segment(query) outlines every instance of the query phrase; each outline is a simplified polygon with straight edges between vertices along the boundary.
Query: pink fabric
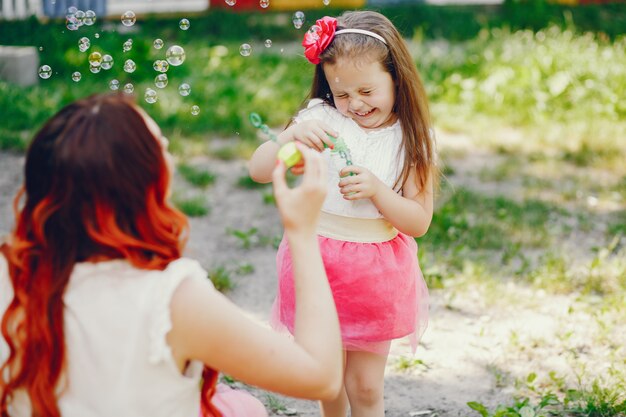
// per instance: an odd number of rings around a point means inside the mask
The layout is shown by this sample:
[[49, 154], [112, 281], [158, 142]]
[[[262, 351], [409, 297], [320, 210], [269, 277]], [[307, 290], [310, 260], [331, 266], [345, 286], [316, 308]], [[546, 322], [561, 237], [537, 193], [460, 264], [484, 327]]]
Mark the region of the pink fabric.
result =
[[[211, 400], [212, 404], [219, 410], [223, 417], [267, 417], [268, 414], [263, 404], [258, 399], [247, 392], [239, 390], [235, 390], [224, 384], [218, 384], [214, 395]], [[201, 413], [199, 417], [203, 417]]]
[[[347, 242], [318, 236], [323, 260], [338, 312], [344, 348], [348, 350], [359, 350], [387, 355], [390, 340], [408, 336], [414, 352], [427, 325], [428, 319], [428, 292], [417, 261], [417, 244], [413, 238], [401, 233], [391, 241], [379, 243], [365, 243]], [[284, 237], [277, 252], [277, 267], [279, 278], [278, 294], [274, 303], [272, 314], [272, 325], [278, 329], [286, 329], [293, 334], [295, 313], [295, 297], [291, 257], [287, 242]]]

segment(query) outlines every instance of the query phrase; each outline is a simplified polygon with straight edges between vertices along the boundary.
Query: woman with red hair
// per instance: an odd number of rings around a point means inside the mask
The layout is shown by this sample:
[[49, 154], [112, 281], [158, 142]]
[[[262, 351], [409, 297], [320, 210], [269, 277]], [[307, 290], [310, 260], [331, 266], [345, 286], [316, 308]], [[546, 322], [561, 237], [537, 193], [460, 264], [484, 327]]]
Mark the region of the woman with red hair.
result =
[[294, 258], [298, 307], [295, 337], [292, 341], [252, 322], [244, 313], [213, 288], [199, 262], [181, 256], [188, 227], [186, 218], [168, 203], [172, 166], [166, 140], [155, 122], [129, 99], [119, 95], [97, 95], [70, 104], [49, 120], [33, 139], [26, 156], [24, 186], [14, 201], [17, 215], [15, 229], [0, 247], [0, 416], [76, 417], [105, 416], [196, 417], [199, 411], [204, 416], [262, 416], [267, 414], [259, 401], [243, 393], [215, 388], [219, 370], [241, 381], [287, 395], [313, 399], [331, 399], [337, 396], [341, 382], [341, 347], [338, 322], [315, 235], [315, 227], [325, 195], [325, 170], [318, 154], [303, 148], [307, 171], [301, 185], [291, 190], [284, 181], [285, 165], [278, 163], [274, 171], [275, 196]]

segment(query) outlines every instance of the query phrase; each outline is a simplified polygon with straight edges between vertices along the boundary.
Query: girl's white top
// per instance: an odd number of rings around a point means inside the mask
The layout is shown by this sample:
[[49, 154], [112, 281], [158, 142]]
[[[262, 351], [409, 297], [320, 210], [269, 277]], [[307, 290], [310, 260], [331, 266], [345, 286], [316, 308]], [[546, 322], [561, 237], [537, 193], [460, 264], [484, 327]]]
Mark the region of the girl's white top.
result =
[[[163, 271], [150, 271], [138, 269], [123, 260], [76, 264], [64, 296], [64, 320], [67, 366], [66, 376], [58, 386], [60, 397], [58, 401], [62, 417], [126, 416], [175, 417], [198, 416], [200, 403], [199, 384], [203, 365], [198, 362], [191, 364], [184, 376], [179, 372], [165, 337], [171, 328], [170, 303], [173, 293], [184, 279], [207, 279], [207, 274], [196, 261], [182, 258], [173, 262]], [[0, 317], [4, 314], [14, 295], [9, 278], [6, 259], [0, 254]], [[11, 417], [31, 416], [29, 402], [24, 392], [18, 392], [9, 410]], [[0, 362], [4, 362], [8, 355], [8, 347], [0, 333]]]
[[[339, 137], [343, 139], [350, 152], [353, 165], [365, 167], [389, 187], [393, 187], [401, 172], [404, 159], [404, 150], [402, 146], [402, 130], [399, 120], [390, 126], [371, 131], [365, 131], [353, 120], [343, 115], [334, 107], [324, 102], [320, 99], [312, 99], [306, 108], [301, 110], [294, 119], [295, 123], [313, 119], [318, 119], [327, 123], [339, 133]], [[323, 153], [328, 164], [328, 192], [322, 210], [329, 213], [343, 216], [361, 218], [379, 218], [383, 217], [374, 204], [368, 199], [352, 201], [345, 200], [339, 190], [338, 184], [340, 179], [339, 172], [345, 165], [345, 161], [329, 149], [325, 149]], [[398, 186], [395, 191], [400, 191]]]

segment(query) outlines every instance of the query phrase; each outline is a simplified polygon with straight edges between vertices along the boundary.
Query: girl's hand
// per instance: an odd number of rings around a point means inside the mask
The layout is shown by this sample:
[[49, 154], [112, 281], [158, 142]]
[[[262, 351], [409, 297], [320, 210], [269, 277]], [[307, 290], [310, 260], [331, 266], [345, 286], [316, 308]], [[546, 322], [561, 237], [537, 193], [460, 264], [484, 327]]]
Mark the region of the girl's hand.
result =
[[334, 146], [332, 140], [327, 136], [330, 135], [337, 138], [338, 133], [331, 128], [328, 124], [320, 120], [309, 120], [294, 124], [293, 124], [283, 131], [278, 137], [278, 141], [283, 144], [289, 141], [297, 141], [303, 143], [308, 147], [316, 150], [319, 152], [323, 152], [325, 144], [332, 149]]
[[287, 234], [314, 234], [320, 211], [326, 195], [326, 184], [327, 184], [325, 163], [321, 155], [300, 143], [296, 143], [297, 148], [302, 154], [305, 162], [304, 177], [300, 185], [292, 189], [287, 186], [285, 178], [286, 166], [279, 159], [273, 173], [274, 193], [276, 198], [276, 202]]
[[339, 182], [340, 193], [343, 194], [343, 198], [347, 200], [357, 200], [371, 198], [380, 190], [380, 187], [384, 185], [377, 177], [364, 167], [351, 165], [343, 168], [339, 173], [342, 178]]

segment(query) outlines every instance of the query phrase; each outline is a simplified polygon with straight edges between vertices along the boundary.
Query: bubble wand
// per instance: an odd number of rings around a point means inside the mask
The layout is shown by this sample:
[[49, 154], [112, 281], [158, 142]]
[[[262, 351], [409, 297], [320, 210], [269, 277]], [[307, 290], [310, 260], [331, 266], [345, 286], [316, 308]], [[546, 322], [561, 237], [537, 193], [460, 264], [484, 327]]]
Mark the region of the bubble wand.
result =
[[[291, 168], [297, 164], [302, 160], [302, 155], [296, 147], [294, 142], [292, 141], [281, 146], [278, 152], [277, 157], [284, 162], [287, 168]], [[328, 134], [329, 139], [333, 142], [334, 146], [330, 152], [332, 156], [337, 156], [344, 160], [347, 167], [353, 165], [350, 152], [343, 138], [340, 137], [336, 138]], [[258, 113], [251, 113], [249, 117], [251, 123], [254, 127], [259, 129], [268, 136], [270, 140], [277, 143], [277, 136], [271, 132], [268, 126], [263, 123], [262, 119]], [[323, 147], [327, 148], [328, 146], [325, 142]], [[348, 175], [354, 175], [352, 172]]]

